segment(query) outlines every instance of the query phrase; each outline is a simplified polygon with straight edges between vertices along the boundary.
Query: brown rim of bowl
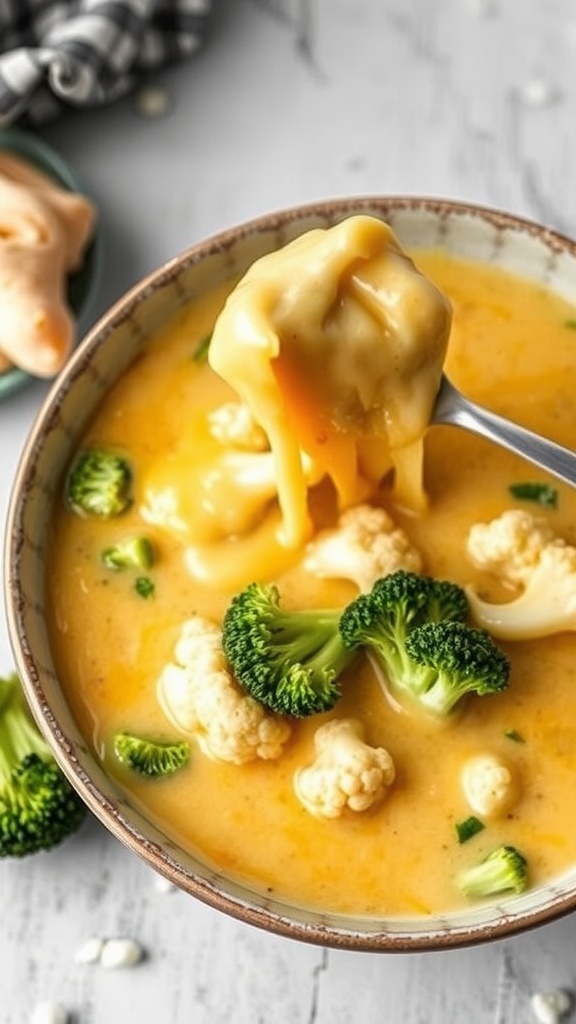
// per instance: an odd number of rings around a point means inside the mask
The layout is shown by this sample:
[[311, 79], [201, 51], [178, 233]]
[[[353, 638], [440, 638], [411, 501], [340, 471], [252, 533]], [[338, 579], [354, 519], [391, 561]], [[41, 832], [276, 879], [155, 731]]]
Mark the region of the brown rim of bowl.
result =
[[[95, 816], [126, 846], [141, 856], [151, 867], [202, 902], [234, 918], [280, 936], [318, 945], [367, 952], [419, 952], [460, 948], [509, 937], [563, 917], [576, 909], [576, 881], [572, 892], [555, 892], [553, 885], [548, 904], [526, 911], [504, 910], [496, 920], [469, 925], [456, 923], [465, 913], [432, 919], [431, 928], [423, 931], [421, 918], [416, 931], [404, 930], [386, 930], [386, 917], [381, 920], [381, 930], [363, 930], [357, 918], [348, 928], [346, 915], [335, 915], [342, 925], [321, 924], [322, 912], [305, 912], [255, 893], [241, 883], [237, 886], [247, 894], [241, 898], [198, 876], [182, 866], [160, 847], [161, 833], [157, 842], [146, 838], [109, 797], [93, 781], [82, 766], [71, 741], [54, 718], [41, 681], [36, 661], [23, 636], [23, 610], [15, 584], [17, 563], [22, 544], [22, 516], [26, 493], [32, 488], [42, 439], [69, 388], [84, 370], [100, 340], [131, 315], [142, 295], [148, 294], [159, 285], [168, 284], [184, 268], [209, 255], [228, 251], [239, 239], [265, 230], [279, 233], [295, 221], [315, 217], [334, 222], [354, 213], [377, 211], [384, 219], [402, 212], [423, 210], [446, 220], [451, 214], [478, 218], [498, 230], [511, 229], [539, 239], [554, 254], [567, 252], [576, 258], [576, 242], [561, 233], [523, 217], [486, 206], [449, 199], [403, 195], [362, 195], [309, 203], [261, 215], [197, 242], [149, 274], [120, 297], [86, 334], [42, 404], [21, 453], [10, 497], [5, 538], [5, 586], [8, 628], [15, 660], [32, 710], [61, 767]], [[283, 907], [283, 911], [268, 909], [267, 902]], [[307, 913], [316, 919], [312, 924], [303, 919]]]

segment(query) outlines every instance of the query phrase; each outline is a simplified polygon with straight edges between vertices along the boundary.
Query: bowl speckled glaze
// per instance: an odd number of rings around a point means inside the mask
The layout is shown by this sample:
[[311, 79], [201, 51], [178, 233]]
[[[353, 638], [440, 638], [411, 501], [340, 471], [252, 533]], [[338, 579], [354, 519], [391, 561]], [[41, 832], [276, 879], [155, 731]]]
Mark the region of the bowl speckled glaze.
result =
[[497, 211], [449, 201], [411, 197], [363, 197], [313, 204], [264, 216], [197, 244], [135, 286], [97, 323], [78, 348], [46, 400], [25, 447], [13, 490], [6, 535], [5, 582], [9, 625], [15, 657], [32, 709], [62, 768], [98, 818], [123, 842], [179, 887], [217, 909], [276, 934], [328, 946], [376, 952], [402, 952], [452, 948], [500, 938], [552, 920], [576, 908], [576, 866], [552, 883], [511, 899], [437, 916], [414, 918], [358, 918], [314, 912], [265, 897], [233, 881], [169, 840], [137, 810], [97, 761], [76, 726], [62, 692], [55, 671], [44, 614], [45, 525], [70, 458], [103, 395], [136, 358], [144, 343], [180, 308], [209, 286], [244, 271], [255, 259], [314, 226], [328, 226], [354, 213], [373, 214], [386, 220], [406, 247], [442, 247], [459, 256], [487, 261], [546, 284], [576, 303], [576, 243], [545, 228]]

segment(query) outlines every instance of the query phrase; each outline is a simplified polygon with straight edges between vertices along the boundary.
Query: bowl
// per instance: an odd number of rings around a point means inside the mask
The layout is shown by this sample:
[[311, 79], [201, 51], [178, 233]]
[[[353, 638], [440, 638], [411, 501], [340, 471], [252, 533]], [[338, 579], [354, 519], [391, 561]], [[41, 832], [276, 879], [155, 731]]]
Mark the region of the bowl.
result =
[[[5, 151], [35, 166], [50, 176], [57, 183], [69, 191], [86, 194], [84, 189], [75, 172], [59, 153], [41, 139], [30, 133], [17, 129], [0, 129], [0, 151]], [[98, 224], [86, 252], [82, 266], [68, 279], [68, 299], [70, 307], [76, 318], [78, 338], [87, 328], [99, 281], [101, 262], [101, 234]], [[20, 368], [16, 367], [0, 373], [0, 399], [17, 391], [32, 380], [32, 376]]]
[[13, 488], [6, 533], [5, 582], [9, 629], [15, 658], [31, 708], [60, 765], [91, 810], [118, 839], [183, 890], [219, 911], [278, 935], [325, 946], [373, 952], [402, 952], [449, 949], [505, 937], [553, 920], [576, 908], [576, 865], [557, 879], [510, 899], [471, 906], [448, 913], [413, 916], [353, 916], [308, 910], [271, 895], [263, 895], [212, 867], [168, 837], [105, 771], [77, 724], [60, 685], [46, 625], [45, 567], [49, 535], [46, 527], [66, 469], [85, 430], [103, 397], [172, 315], [208, 287], [241, 273], [258, 257], [313, 227], [327, 227], [354, 213], [370, 214], [386, 220], [406, 247], [441, 247], [459, 256], [501, 266], [549, 286], [576, 303], [576, 244], [552, 230], [503, 212], [448, 200], [403, 196], [365, 196], [310, 204], [262, 216], [193, 246], [138, 283], [105, 314], [82, 341], [48, 395], [25, 446]]

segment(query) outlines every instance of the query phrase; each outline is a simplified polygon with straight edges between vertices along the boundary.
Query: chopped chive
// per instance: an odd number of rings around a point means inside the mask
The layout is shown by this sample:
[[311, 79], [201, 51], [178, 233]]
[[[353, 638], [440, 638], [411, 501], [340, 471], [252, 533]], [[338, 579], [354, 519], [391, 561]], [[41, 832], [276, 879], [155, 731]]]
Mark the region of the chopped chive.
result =
[[475, 816], [471, 816], [455, 825], [458, 841], [461, 844], [467, 842], [486, 827], [484, 823], [480, 819]]
[[515, 498], [522, 500], [532, 501], [540, 505], [548, 507], [556, 507], [558, 502], [558, 492], [556, 488], [546, 483], [530, 482], [520, 482], [522, 483], [511, 484], [508, 489], [510, 494]]
[[567, 319], [564, 323], [565, 327], [572, 330], [576, 330], [576, 319]]
[[212, 334], [210, 333], [201, 340], [192, 355], [193, 362], [202, 362], [206, 360], [210, 345]]
[[138, 576], [135, 582], [135, 590], [142, 598], [147, 599], [151, 598], [154, 594], [155, 590], [155, 584], [148, 576]]
[[524, 743], [525, 741], [524, 737], [515, 729], [512, 728], [504, 731], [505, 737], [516, 743]]

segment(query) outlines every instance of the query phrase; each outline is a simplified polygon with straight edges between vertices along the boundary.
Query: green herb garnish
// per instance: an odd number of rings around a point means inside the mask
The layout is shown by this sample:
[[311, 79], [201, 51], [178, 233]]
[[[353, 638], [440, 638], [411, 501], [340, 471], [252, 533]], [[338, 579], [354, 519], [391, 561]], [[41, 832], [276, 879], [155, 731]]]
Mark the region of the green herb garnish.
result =
[[487, 826], [479, 819], [475, 816], [471, 816], [460, 822], [456, 823], [455, 827], [459, 844], [462, 844], [468, 841], [481, 831]]
[[565, 327], [572, 330], [576, 330], [576, 319], [567, 319], [564, 323]]
[[523, 736], [515, 729], [512, 728], [504, 731], [505, 737], [516, 743], [524, 743], [525, 741]]
[[212, 336], [211, 332], [201, 340], [192, 355], [193, 362], [204, 362], [207, 358]]
[[543, 506], [550, 507], [556, 507], [558, 502], [558, 492], [556, 488], [546, 483], [532, 482], [520, 482], [522, 483], [511, 484], [508, 489], [511, 495], [515, 498], [521, 500], [531, 501]]
[[147, 599], [151, 598], [155, 592], [155, 584], [148, 576], [139, 576], [135, 582], [135, 590], [142, 598]]

